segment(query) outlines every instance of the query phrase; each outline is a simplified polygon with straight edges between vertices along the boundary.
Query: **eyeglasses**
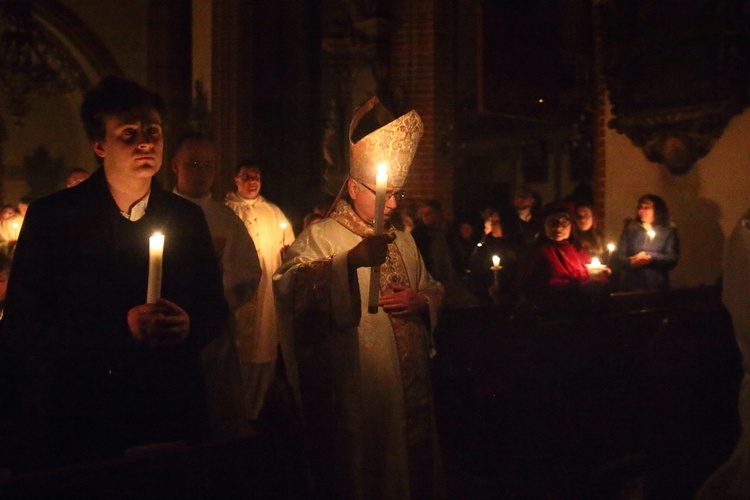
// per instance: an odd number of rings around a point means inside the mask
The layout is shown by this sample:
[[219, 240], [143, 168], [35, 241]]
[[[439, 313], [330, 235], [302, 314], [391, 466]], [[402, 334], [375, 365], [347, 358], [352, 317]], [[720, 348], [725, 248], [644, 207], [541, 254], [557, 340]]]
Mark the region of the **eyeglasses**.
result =
[[[394, 198], [397, 202], [404, 199], [406, 195], [406, 191], [402, 189], [397, 191], [386, 191], [386, 202], [392, 198]], [[374, 195], [376, 195], [376, 191], [365, 184], [359, 181], [357, 182], [364, 187]]]
[[558, 227], [569, 227], [571, 224], [571, 220], [566, 217], [561, 217], [559, 218], [552, 218], [548, 219], [544, 222], [546, 226], [551, 228]]
[[261, 179], [259, 175], [239, 175], [241, 176], [236, 176], [235, 178], [243, 182], [254, 181], [260, 181]]

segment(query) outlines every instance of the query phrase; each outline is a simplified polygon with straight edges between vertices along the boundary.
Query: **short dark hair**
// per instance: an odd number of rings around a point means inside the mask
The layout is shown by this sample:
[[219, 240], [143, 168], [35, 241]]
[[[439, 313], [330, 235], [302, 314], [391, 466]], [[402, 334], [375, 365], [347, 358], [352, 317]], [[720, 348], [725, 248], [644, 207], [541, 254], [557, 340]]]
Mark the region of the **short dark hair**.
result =
[[175, 152], [179, 151], [182, 146], [187, 143], [204, 143], [202, 142], [213, 144], [215, 143], [214, 139], [212, 135], [206, 133], [193, 131], [189, 131], [181, 135], [177, 140], [174, 145], [174, 150]]
[[248, 158], [250, 159], [245, 159], [238, 163], [235, 169], [234, 175], [237, 176], [242, 168], [248, 168], [255, 169], [258, 173], [262, 175], [262, 168], [261, 170], [262, 161], [256, 158]]
[[147, 89], [136, 82], [117, 76], [106, 76], [95, 86], [86, 92], [80, 111], [80, 116], [89, 141], [102, 140], [106, 134], [105, 123], [105, 117], [110, 115], [119, 116], [139, 109], [148, 110], [152, 109], [157, 111], [164, 120], [166, 108], [164, 101], [160, 95]]

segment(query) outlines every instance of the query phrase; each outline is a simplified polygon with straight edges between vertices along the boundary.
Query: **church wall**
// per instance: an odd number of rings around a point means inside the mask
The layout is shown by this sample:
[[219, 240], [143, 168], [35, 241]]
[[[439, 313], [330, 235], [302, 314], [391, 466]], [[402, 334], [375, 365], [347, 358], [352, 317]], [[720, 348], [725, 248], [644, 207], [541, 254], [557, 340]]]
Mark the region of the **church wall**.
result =
[[607, 239], [617, 241], [625, 217], [634, 216], [638, 197], [646, 193], [653, 193], [663, 197], [669, 207], [672, 220], [677, 224], [681, 242], [681, 254], [679, 263], [671, 275], [675, 288], [715, 284], [721, 273], [721, 262], [725, 241], [741, 214], [747, 209], [750, 199], [750, 150], [745, 139], [750, 133], [750, 110], [743, 114], [733, 119], [707, 156], [699, 160], [689, 173], [683, 176], [673, 176], [664, 167], [646, 160], [641, 150], [635, 147], [626, 136], [608, 128], [605, 133], [606, 155], [606, 191], [605, 202]]
[[[80, 122], [79, 109], [82, 98], [81, 91], [55, 96], [33, 96], [31, 103], [31, 111], [23, 118], [20, 126], [15, 124], [16, 120], [0, 110], [0, 117], [5, 124], [8, 138], [2, 145], [3, 180], [2, 203], [16, 203], [19, 198], [29, 193], [30, 188], [22, 176], [22, 168], [24, 157], [32, 155], [39, 146], [45, 147], [54, 161], [61, 157], [63, 164], [60, 181], [61, 186], [66, 170], [75, 167], [82, 167], [92, 171], [97, 167]], [[147, 29], [148, 0], [133, 0], [114, 9], [111, 2], [103, 2], [96, 0], [63, 0], [59, 3], [77, 16], [104, 44], [126, 76], [141, 82], [146, 82], [146, 50], [148, 42]], [[89, 74], [91, 67], [89, 61], [80, 61], [89, 79], [97, 76]], [[70, 46], [70, 40], [62, 40], [65, 45]], [[80, 58], [82, 54], [75, 52], [73, 57]]]

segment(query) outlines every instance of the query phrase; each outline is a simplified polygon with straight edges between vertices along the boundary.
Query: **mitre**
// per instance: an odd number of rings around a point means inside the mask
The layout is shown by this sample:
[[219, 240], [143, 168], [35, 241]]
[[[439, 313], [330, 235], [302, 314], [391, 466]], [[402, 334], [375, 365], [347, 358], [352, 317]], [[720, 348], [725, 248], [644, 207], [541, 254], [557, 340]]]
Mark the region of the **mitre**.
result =
[[372, 111], [379, 102], [378, 98], [374, 96], [370, 98], [355, 111], [349, 130], [350, 152], [350, 176], [364, 183], [375, 184], [375, 179], [380, 164], [385, 163], [388, 177], [388, 187], [393, 188], [400, 188], [404, 185], [408, 172], [424, 130], [422, 120], [416, 111], [412, 110], [368, 134], [355, 142], [352, 141], [352, 135], [360, 121], [363, 117]]

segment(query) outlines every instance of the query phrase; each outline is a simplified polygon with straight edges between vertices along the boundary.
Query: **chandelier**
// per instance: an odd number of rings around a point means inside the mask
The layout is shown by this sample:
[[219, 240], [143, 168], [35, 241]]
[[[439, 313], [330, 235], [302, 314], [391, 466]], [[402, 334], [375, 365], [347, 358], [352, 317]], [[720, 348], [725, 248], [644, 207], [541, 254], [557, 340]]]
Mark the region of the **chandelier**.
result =
[[84, 78], [81, 68], [62, 44], [40, 23], [32, 17], [31, 0], [0, 0], [0, 99], [10, 115], [16, 118], [16, 124], [21, 125], [21, 120], [31, 109], [29, 99], [32, 94], [53, 95], [70, 92], [83, 86]]

